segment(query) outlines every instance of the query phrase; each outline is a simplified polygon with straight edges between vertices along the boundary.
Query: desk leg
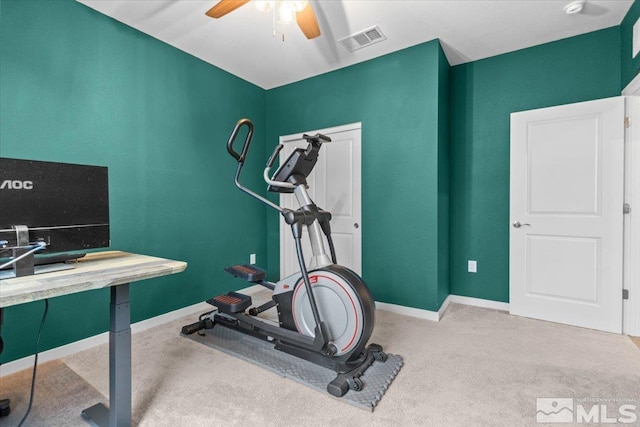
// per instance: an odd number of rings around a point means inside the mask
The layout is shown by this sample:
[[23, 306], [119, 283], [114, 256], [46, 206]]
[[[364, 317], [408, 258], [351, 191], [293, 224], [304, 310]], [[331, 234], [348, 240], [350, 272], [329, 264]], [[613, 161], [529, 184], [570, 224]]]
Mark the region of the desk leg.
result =
[[[10, 412], [10, 399], [4, 399], [0, 398], [0, 417], [8, 416]], [[3, 321], [4, 312], [4, 308], [0, 308], [0, 354], [3, 350], [3, 342], [1, 334]]]
[[97, 404], [83, 411], [82, 416], [89, 422], [100, 427], [131, 427], [131, 339], [130, 320], [129, 283], [111, 287], [110, 322], [109, 345], [109, 370], [110, 388], [109, 392], [110, 406], [108, 410], [103, 404]]

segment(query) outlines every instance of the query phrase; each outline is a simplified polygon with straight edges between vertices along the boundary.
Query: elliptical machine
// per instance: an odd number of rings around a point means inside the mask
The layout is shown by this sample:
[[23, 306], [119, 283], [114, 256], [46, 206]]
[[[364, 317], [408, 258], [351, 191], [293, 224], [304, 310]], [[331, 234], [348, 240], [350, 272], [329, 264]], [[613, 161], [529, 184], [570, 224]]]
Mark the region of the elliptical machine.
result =
[[[367, 286], [357, 274], [345, 267], [337, 265], [330, 225], [331, 213], [318, 208], [308, 194], [307, 178], [315, 166], [322, 143], [332, 141], [326, 136], [319, 134], [312, 136], [302, 135], [307, 142], [307, 148], [296, 148], [269, 179], [269, 173], [283, 145], [279, 143], [268, 161], [263, 175], [270, 192], [293, 193], [301, 206], [296, 210], [283, 208], [240, 184], [240, 177], [254, 131], [253, 123], [247, 118], [237, 121], [227, 143], [227, 151], [238, 163], [234, 182], [239, 189], [279, 212], [292, 230], [300, 271], [275, 283], [267, 281], [265, 271], [253, 265], [237, 265], [224, 269], [232, 275], [272, 290], [272, 300], [251, 309], [252, 301], [250, 296], [235, 291], [206, 300], [218, 309], [200, 316], [200, 321], [182, 328], [184, 335], [219, 325], [274, 342], [274, 348], [335, 371], [338, 375], [327, 387], [327, 392], [340, 398], [349, 390], [360, 391], [364, 385], [360, 377], [374, 361], [386, 362], [387, 356], [380, 345], [374, 344], [366, 346], [374, 327], [375, 305]], [[313, 255], [307, 270], [301, 242], [304, 226], [307, 227]], [[256, 316], [275, 307], [278, 314], [278, 326]], [[233, 146], [242, 126], [247, 127], [247, 133], [241, 152], [236, 152]], [[326, 236], [330, 251], [330, 258], [325, 251], [322, 235]]]

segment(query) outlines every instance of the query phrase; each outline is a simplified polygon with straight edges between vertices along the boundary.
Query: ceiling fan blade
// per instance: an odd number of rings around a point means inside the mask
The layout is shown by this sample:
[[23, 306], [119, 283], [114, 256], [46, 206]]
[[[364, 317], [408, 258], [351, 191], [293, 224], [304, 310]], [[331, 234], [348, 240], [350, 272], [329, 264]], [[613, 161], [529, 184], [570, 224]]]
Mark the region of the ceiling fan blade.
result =
[[308, 2], [306, 7], [301, 11], [296, 13], [296, 20], [299, 27], [307, 38], [308, 39], [312, 39], [316, 37], [320, 36], [320, 29], [314, 12], [310, 2]]
[[206, 12], [206, 15], [213, 18], [219, 18], [231, 12], [245, 4], [250, 0], [220, 0], [218, 3]]

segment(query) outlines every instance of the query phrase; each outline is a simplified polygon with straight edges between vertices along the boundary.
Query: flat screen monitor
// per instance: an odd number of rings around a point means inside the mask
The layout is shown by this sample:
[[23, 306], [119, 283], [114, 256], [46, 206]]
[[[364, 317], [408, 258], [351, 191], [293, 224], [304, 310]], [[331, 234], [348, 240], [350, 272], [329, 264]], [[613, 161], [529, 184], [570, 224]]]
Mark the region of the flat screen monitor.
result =
[[[106, 247], [110, 246], [108, 179], [107, 167], [5, 158], [0, 158], [0, 266], [15, 256], [11, 249], [25, 244], [25, 226], [28, 231], [28, 244], [32, 246], [40, 244], [43, 248], [35, 253], [34, 263], [38, 265], [67, 258], [76, 258], [82, 255], [78, 251]], [[22, 242], [18, 234], [18, 230], [22, 231]]]

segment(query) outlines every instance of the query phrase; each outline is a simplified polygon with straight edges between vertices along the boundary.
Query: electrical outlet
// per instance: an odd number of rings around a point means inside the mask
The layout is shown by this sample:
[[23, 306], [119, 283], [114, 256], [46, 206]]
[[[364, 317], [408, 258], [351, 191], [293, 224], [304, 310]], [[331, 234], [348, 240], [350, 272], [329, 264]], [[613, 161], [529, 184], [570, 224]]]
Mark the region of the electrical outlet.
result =
[[468, 260], [468, 272], [473, 273], [477, 273], [477, 261], [473, 260]]
[[255, 264], [256, 262], [256, 254], [254, 253], [255, 254], [250, 254], [250, 264]]

